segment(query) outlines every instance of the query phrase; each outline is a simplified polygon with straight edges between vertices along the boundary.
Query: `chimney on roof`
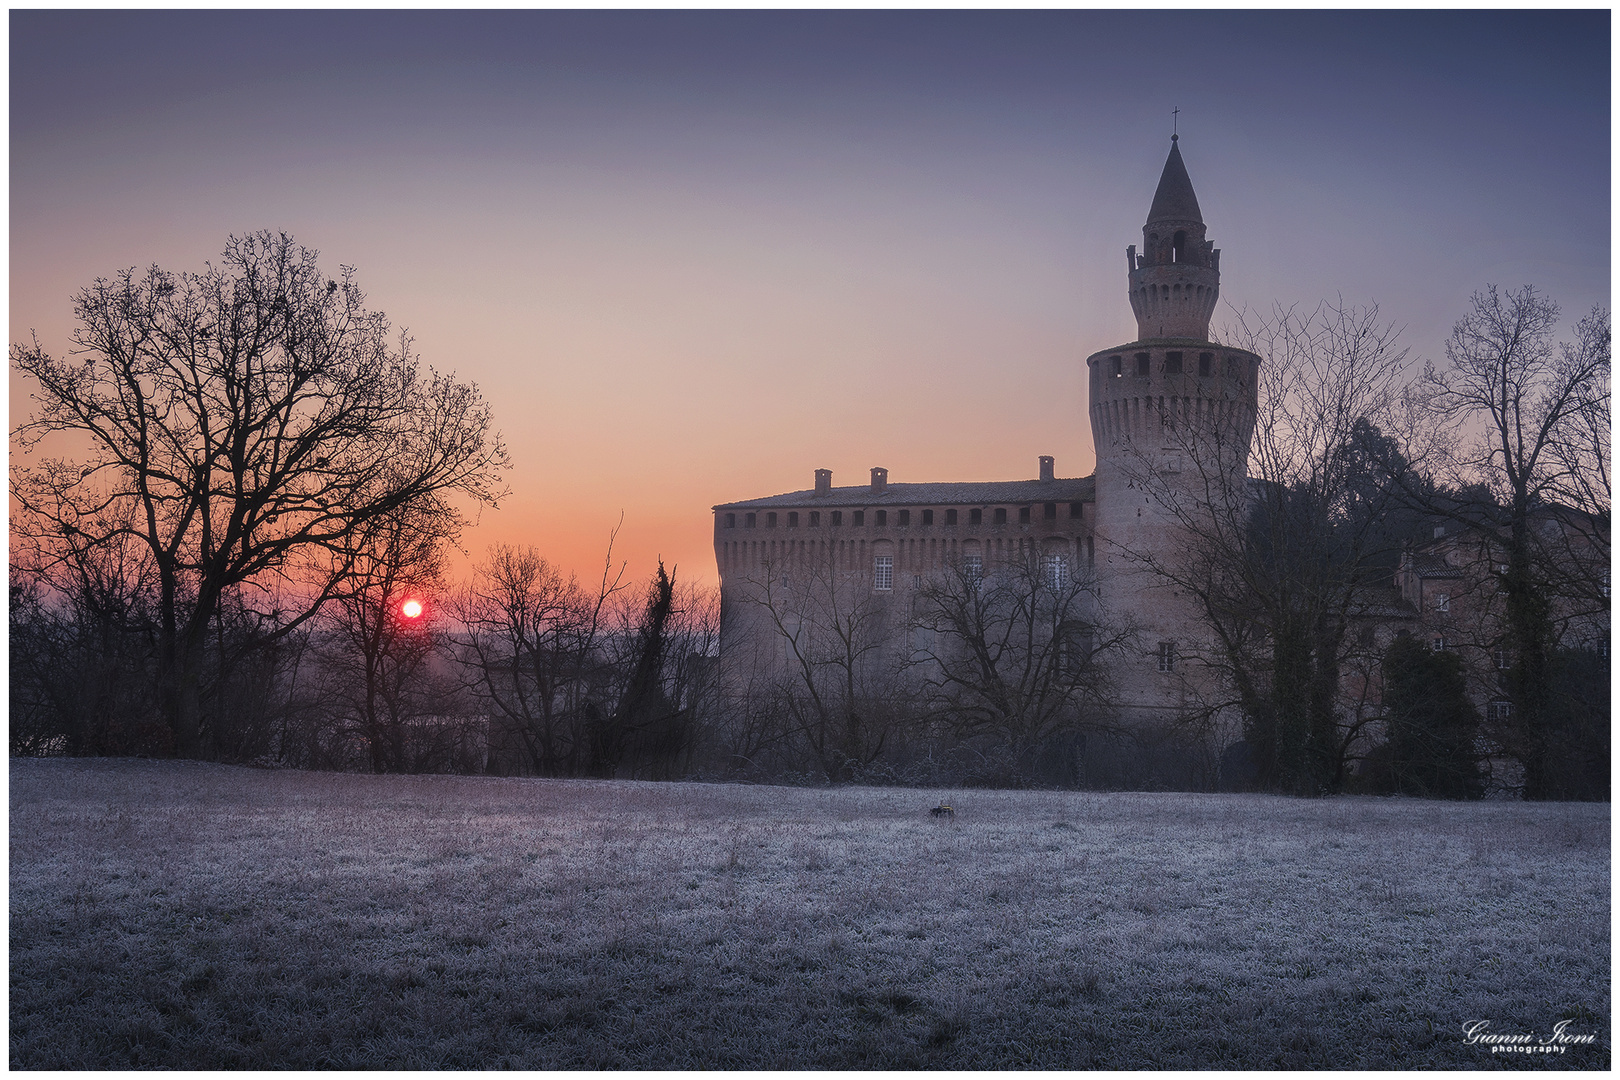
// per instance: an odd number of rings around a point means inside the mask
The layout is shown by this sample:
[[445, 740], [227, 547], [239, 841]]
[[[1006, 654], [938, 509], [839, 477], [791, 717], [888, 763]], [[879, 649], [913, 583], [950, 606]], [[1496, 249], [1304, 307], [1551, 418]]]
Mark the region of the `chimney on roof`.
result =
[[886, 491], [887, 469], [880, 467], [872, 467], [871, 472], [871, 494], [880, 495]]
[[814, 491], [816, 496], [824, 496], [830, 494], [832, 473], [830, 469], [816, 469], [814, 475]]
[[1055, 479], [1054, 456], [1043, 455], [1039, 457], [1039, 465], [1040, 469], [1039, 476], [1041, 481], [1051, 481]]

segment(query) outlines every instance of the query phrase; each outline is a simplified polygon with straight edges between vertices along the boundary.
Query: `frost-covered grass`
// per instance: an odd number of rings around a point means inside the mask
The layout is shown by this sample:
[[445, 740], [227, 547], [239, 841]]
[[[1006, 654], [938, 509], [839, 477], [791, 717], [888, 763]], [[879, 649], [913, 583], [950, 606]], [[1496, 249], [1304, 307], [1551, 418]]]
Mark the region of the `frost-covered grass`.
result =
[[[161, 762], [15, 760], [11, 764], [11, 1063], [13, 1067], [1047, 1067], [1607, 1067], [1609, 1063], [1609, 807], [1233, 796], [833, 789], [314, 774]], [[1598, 1041], [1554, 1055], [1497, 1055], [1462, 1040], [1462, 1024], [1485, 1018], [1492, 1032], [1546, 1035], [1561, 1018]], [[942, 794], [959, 810], [953, 822], [925, 814]]]

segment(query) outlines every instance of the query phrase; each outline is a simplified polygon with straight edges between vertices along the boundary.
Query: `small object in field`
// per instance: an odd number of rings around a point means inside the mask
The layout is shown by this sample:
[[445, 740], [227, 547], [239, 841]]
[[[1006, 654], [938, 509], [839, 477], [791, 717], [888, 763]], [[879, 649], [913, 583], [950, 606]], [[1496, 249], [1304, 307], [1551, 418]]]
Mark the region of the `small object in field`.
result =
[[950, 806], [942, 803], [929, 811], [932, 816], [938, 818], [954, 818], [954, 809]]

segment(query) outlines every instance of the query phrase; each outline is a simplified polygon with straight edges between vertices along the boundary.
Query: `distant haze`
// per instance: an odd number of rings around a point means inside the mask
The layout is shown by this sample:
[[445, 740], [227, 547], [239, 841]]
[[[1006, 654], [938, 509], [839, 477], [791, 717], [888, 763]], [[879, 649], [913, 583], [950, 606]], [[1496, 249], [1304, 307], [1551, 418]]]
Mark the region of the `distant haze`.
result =
[[[1054, 454], [1062, 477], [1092, 470], [1082, 359], [1135, 335], [1125, 291], [1125, 248], [1139, 237], [1179, 107], [1180, 144], [1221, 262], [1224, 302], [1254, 308], [1332, 298], [1378, 304], [1420, 358], [1436, 359], [1474, 289], [1532, 283], [1561, 303], [1570, 322], [1610, 296], [1609, 12], [253, 12], [12, 11], [10, 337], [66, 351], [75, 289], [127, 266], [199, 270], [233, 233], [273, 228], [356, 270], [370, 303], [410, 329], [426, 362], [480, 383], [512, 448], [514, 494], [464, 537], [475, 558], [491, 542], [535, 543], [557, 563], [592, 574], [622, 510], [619, 552], [643, 576], [660, 554], [687, 578], [714, 580], [710, 505], [808, 487], [818, 466], [846, 486], [884, 465], [892, 482], [1033, 478], [1038, 454]], [[28, 413], [28, 385], [12, 378], [12, 424]]]

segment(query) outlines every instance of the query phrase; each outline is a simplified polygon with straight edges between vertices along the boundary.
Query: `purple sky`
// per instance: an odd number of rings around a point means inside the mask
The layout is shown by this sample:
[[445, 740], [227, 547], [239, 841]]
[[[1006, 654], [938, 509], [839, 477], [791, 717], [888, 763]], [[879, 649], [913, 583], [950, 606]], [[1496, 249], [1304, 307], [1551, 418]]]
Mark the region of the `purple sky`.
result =
[[[199, 270], [233, 232], [276, 228], [356, 271], [373, 304], [412, 330], [426, 360], [478, 382], [492, 400], [515, 457], [514, 496], [465, 538], [475, 557], [493, 540], [534, 542], [561, 564], [589, 571], [622, 509], [621, 551], [640, 575], [660, 553], [686, 576], [713, 578], [710, 504], [808, 487], [818, 466], [848, 485], [882, 464], [895, 482], [1033, 477], [1038, 454], [1056, 454], [1060, 476], [1091, 471], [1082, 358], [1133, 336], [1123, 250], [1139, 236], [1179, 106], [1181, 147], [1222, 264], [1224, 301], [1249, 308], [1333, 298], [1380, 305], [1418, 357], [1441, 360], [1445, 337], [1478, 287], [1535, 283], [1574, 319], [1610, 296], [1609, 12], [451, 13], [11, 12], [11, 241], [10, 336], [65, 349], [73, 290], [127, 265]], [[12, 422], [27, 411], [26, 386], [12, 380]]]

